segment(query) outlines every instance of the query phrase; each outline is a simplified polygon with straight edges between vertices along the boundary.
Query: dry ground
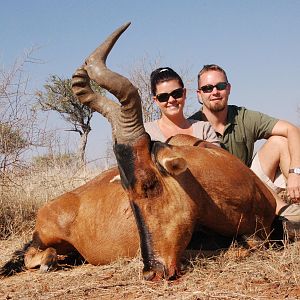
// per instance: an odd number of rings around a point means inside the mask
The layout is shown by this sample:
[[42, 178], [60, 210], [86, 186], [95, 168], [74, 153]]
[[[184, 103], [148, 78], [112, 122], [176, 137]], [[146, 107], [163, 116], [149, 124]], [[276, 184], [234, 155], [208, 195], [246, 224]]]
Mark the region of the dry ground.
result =
[[[185, 274], [178, 280], [171, 282], [164, 281], [157, 283], [146, 282], [141, 278], [142, 263], [138, 258], [131, 260], [122, 260], [112, 264], [103, 266], [93, 266], [88, 264], [76, 267], [43, 274], [37, 270], [24, 272], [9, 278], [0, 279], [0, 299], [143, 299], [300, 299], [300, 246], [297, 242], [289, 245], [283, 250], [258, 250], [242, 258], [237, 256], [237, 249], [233, 249], [212, 258], [198, 258], [192, 261]], [[0, 241], [0, 265], [9, 259], [12, 252], [22, 246], [23, 242], [20, 237], [13, 240], [6, 240]]]

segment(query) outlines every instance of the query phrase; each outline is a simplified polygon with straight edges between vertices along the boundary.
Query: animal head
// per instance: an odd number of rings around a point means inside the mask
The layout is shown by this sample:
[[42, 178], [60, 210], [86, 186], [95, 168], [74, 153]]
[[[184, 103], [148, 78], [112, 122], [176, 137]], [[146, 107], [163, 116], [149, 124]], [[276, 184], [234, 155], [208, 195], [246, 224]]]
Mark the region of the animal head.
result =
[[[196, 223], [203, 219], [205, 224], [210, 223], [213, 212], [218, 220], [213, 219], [212, 229], [219, 231], [227, 225], [226, 233], [235, 233], [240, 229], [247, 231], [249, 221], [253, 229], [255, 225], [254, 217], [246, 222], [243, 218], [244, 212], [234, 210], [236, 205], [234, 201], [241, 201], [238, 192], [232, 198], [228, 193], [232, 187], [238, 171], [243, 172], [242, 163], [231, 157], [226, 151], [209, 147], [194, 147], [200, 142], [190, 137], [175, 140], [174, 144], [168, 143], [153, 142], [145, 130], [142, 118], [141, 100], [137, 88], [126, 78], [110, 70], [106, 65], [106, 58], [117, 40], [130, 24], [128, 23], [116, 30], [86, 59], [84, 64], [73, 74], [72, 87], [74, 92], [80, 101], [107, 118], [111, 125], [115, 152], [122, 184], [128, 196], [136, 221], [140, 237], [140, 242], [144, 266], [144, 278], [154, 280], [164, 277], [173, 278], [179, 274], [180, 258], [189, 242]], [[119, 104], [102, 95], [97, 94], [90, 88], [90, 80], [94, 81], [100, 86], [114, 95], [118, 99]], [[227, 211], [234, 216], [233, 222], [220, 207], [224, 199], [232, 201], [232, 211]], [[220, 185], [220, 178], [224, 179], [224, 162], [231, 165], [226, 184]], [[251, 185], [246, 187], [246, 192], [250, 195], [255, 187]], [[238, 177], [243, 180], [247, 180], [243, 174]], [[220, 202], [215, 204], [214, 197]], [[263, 206], [258, 209], [266, 210]]]

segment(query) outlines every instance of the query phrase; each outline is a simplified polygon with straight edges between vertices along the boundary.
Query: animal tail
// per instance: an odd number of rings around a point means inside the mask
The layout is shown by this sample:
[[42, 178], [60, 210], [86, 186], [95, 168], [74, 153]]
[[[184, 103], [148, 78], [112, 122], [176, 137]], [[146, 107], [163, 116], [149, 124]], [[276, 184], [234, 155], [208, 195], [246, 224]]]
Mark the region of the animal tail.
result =
[[23, 246], [23, 249], [15, 251], [13, 254], [11, 259], [3, 265], [0, 269], [0, 278], [7, 277], [11, 276], [17, 273], [24, 271], [25, 267], [24, 258], [26, 251], [29, 247], [31, 245], [32, 241], [30, 241]]

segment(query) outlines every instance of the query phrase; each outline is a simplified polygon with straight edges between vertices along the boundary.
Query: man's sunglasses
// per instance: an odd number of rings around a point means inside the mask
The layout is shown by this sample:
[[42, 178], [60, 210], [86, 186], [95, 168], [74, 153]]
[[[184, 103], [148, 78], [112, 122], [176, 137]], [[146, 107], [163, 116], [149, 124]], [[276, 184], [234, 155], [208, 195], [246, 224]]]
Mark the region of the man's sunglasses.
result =
[[169, 93], [164, 93], [158, 94], [156, 95], [156, 99], [160, 102], [166, 102], [168, 101], [170, 96], [171, 96], [175, 99], [181, 98], [183, 96], [184, 92], [184, 88], [178, 88]]
[[221, 82], [215, 85], [210, 85], [210, 84], [200, 87], [200, 91], [201, 90], [205, 93], [211, 93], [216, 86], [216, 88], [218, 91], [225, 90], [228, 84], [227, 82]]

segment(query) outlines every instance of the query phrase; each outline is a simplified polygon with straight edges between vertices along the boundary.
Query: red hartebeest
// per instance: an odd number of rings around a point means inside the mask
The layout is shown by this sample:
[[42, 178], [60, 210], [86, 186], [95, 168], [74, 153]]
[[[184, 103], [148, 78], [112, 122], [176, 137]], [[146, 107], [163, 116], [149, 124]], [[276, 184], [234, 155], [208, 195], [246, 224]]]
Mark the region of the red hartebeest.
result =
[[[108, 171], [84, 186], [62, 196], [40, 209], [32, 242], [25, 250], [25, 266], [30, 267], [41, 265], [41, 270], [47, 270], [56, 263], [56, 255], [76, 249], [89, 263], [98, 264], [106, 263], [120, 256], [133, 256], [138, 250], [138, 233], [144, 265], [144, 275], [146, 279], [168, 278], [175, 277], [179, 272], [179, 260], [190, 240], [196, 226], [207, 228], [217, 233], [231, 237], [256, 234], [264, 238], [270, 233], [271, 225], [275, 215], [275, 200], [271, 193], [257, 177], [239, 160], [224, 150], [212, 146], [208, 143], [202, 143], [191, 137], [178, 136], [170, 140], [169, 144], [151, 141], [143, 126], [141, 102], [137, 89], [124, 77], [108, 69], [106, 65], [106, 58], [118, 38], [128, 27], [129, 23], [118, 29], [88, 57], [84, 65], [75, 72], [72, 83], [73, 90], [80, 101], [105, 116], [111, 124], [114, 143], [114, 148], [123, 190], [118, 183], [109, 182], [119, 173], [115, 170]], [[90, 78], [117, 97], [120, 105], [101, 95], [95, 94], [89, 84]]]
[[[140, 236], [140, 242], [144, 265], [144, 274], [146, 279], [155, 279], [163, 276], [167, 278], [174, 277], [178, 273], [179, 259], [187, 245], [196, 226], [202, 226], [226, 236], [249, 235], [255, 234], [265, 238], [269, 234], [275, 215], [275, 199], [266, 186], [257, 178], [255, 174], [238, 159], [222, 149], [209, 146], [205, 147], [196, 147], [188, 145], [173, 145], [151, 141], [144, 128], [142, 118], [141, 100], [137, 90], [126, 78], [108, 69], [106, 65], [106, 58], [117, 39], [130, 24], [126, 24], [117, 30], [89, 56], [85, 63], [73, 76], [73, 90], [80, 101], [105, 116], [111, 122], [113, 138], [115, 143], [114, 150], [117, 160], [122, 184], [128, 196], [137, 224]], [[90, 78], [117, 97], [120, 106], [100, 95], [94, 94], [89, 85]]]

